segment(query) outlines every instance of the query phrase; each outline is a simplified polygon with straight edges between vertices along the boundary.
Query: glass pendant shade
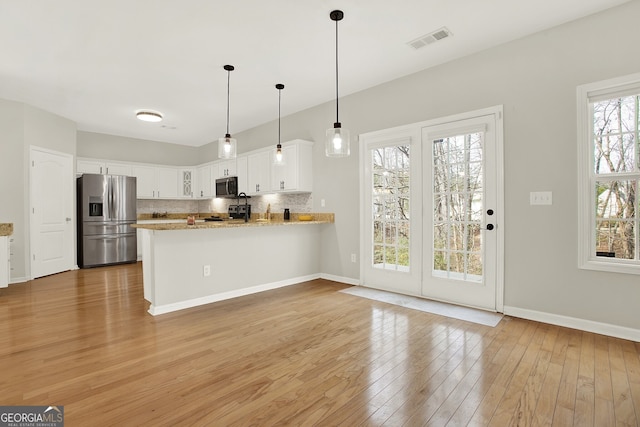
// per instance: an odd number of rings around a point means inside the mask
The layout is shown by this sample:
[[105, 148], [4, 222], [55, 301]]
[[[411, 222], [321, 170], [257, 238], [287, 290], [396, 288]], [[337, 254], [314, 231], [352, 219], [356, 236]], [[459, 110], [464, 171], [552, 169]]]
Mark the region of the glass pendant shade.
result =
[[237, 154], [236, 147], [236, 139], [231, 137], [230, 134], [226, 134], [224, 138], [219, 138], [218, 143], [218, 157], [222, 159], [229, 159], [236, 158]]
[[325, 153], [327, 157], [346, 157], [350, 155], [350, 143], [349, 130], [341, 128], [339, 123], [335, 123], [333, 128], [329, 128], [326, 132], [325, 149]]
[[276, 166], [283, 166], [286, 164], [285, 157], [283, 154], [282, 147], [280, 143], [278, 143], [275, 152], [274, 151], [273, 164]]

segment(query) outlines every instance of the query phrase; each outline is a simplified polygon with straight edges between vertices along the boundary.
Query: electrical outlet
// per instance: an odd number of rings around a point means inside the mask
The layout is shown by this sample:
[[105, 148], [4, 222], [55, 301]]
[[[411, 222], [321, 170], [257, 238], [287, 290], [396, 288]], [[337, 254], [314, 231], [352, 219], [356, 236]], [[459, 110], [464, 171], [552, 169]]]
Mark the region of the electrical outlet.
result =
[[206, 277], [210, 276], [211, 272], [211, 266], [209, 265], [204, 265], [203, 268], [203, 276]]
[[552, 205], [552, 191], [546, 191], [544, 192], [530, 192], [530, 205]]
[[325, 207], [326, 206], [325, 199], [321, 199], [321, 207]]
[[356, 263], [357, 260], [356, 255], [357, 254], [353, 253], [351, 255], [351, 261], [352, 263]]

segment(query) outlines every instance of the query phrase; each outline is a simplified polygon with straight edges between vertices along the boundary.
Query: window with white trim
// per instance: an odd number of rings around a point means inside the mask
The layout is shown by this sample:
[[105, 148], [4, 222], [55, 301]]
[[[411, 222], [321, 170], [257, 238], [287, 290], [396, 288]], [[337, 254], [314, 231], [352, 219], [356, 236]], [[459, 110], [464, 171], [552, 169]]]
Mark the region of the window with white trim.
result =
[[640, 274], [640, 238], [639, 201], [637, 194], [640, 184], [640, 74], [582, 86], [578, 88], [578, 94], [579, 176], [580, 229], [579, 240], [580, 264], [581, 268]]

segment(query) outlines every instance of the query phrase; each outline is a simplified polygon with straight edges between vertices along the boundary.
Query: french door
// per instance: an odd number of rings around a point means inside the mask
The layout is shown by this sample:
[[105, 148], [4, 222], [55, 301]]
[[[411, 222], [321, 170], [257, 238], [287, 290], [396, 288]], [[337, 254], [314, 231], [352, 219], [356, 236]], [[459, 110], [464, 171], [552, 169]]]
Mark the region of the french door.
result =
[[422, 296], [496, 311], [497, 233], [500, 210], [497, 204], [496, 134], [494, 117], [490, 115], [424, 127], [422, 131], [423, 161], [423, 192], [424, 214], [423, 267]]
[[361, 135], [361, 205], [364, 216], [361, 226], [361, 285], [496, 311], [502, 311], [502, 250], [503, 232], [500, 222], [502, 213], [501, 106], [488, 109]]

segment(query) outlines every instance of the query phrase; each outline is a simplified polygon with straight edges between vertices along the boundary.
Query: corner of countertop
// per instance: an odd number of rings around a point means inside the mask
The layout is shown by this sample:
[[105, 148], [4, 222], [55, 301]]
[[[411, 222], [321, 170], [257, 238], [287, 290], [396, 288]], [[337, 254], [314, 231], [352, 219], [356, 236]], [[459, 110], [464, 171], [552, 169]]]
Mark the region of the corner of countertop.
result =
[[13, 234], [13, 223], [0, 223], [0, 236], [9, 236]]

